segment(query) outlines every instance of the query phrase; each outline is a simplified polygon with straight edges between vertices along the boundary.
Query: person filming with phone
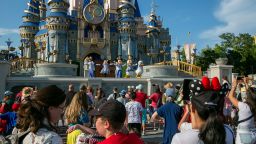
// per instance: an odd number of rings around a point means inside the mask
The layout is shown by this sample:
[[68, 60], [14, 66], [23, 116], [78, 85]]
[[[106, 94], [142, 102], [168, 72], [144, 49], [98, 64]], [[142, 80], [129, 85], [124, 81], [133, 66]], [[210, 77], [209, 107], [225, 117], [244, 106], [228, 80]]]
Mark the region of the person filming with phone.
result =
[[[237, 127], [236, 144], [244, 144], [244, 143], [248, 144], [252, 144], [256, 143], [256, 130], [254, 120], [256, 117], [256, 95], [254, 90], [248, 86], [248, 84], [249, 78], [247, 77], [242, 77], [244, 78], [238, 77], [233, 81], [231, 90], [228, 96], [231, 102], [238, 110], [238, 123], [237, 121], [238, 126]], [[244, 101], [240, 101], [235, 98], [235, 92], [238, 85], [242, 85], [240, 84], [244, 85], [245, 89], [245, 93], [246, 93]]]

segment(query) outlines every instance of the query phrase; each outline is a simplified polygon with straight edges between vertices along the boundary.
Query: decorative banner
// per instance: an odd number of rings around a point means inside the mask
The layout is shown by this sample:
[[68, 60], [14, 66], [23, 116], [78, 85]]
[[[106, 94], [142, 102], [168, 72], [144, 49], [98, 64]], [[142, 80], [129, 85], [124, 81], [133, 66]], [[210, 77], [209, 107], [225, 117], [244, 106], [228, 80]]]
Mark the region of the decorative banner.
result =
[[188, 44], [184, 44], [184, 48], [186, 60], [189, 64], [191, 60], [191, 52], [190, 45]]
[[194, 64], [194, 56], [192, 55], [196, 55], [196, 44], [194, 43], [192, 44], [184, 44], [184, 48], [186, 59], [187, 62], [193, 64]]

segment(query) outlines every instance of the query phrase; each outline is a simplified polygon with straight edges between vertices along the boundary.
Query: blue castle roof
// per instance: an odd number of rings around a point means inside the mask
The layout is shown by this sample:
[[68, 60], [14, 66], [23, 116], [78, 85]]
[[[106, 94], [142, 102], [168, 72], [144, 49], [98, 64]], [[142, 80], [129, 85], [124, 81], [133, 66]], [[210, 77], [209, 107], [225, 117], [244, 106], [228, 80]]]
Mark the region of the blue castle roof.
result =
[[153, 21], [151, 21], [147, 24], [150, 26], [157, 27], [158, 26], [156, 22], [152, 20]]
[[46, 21], [40, 21], [39, 26], [41, 26], [46, 25]]
[[43, 29], [39, 30], [35, 36], [37, 36], [42, 35], [47, 33], [49, 31], [46, 29]]
[[38, 26], [38, 23], [30, 22], [23, 22], [21, 26], [19, 27], [25, 27], [23, 26], [29, 27], [33, 27], [31, 26], [36, 27]]
[[135, 13], [135, 17], [141, 17], [141, 13], [139, 7], [138, 2], [139, 1], [135, 0], [135, 6], [136, 8]]

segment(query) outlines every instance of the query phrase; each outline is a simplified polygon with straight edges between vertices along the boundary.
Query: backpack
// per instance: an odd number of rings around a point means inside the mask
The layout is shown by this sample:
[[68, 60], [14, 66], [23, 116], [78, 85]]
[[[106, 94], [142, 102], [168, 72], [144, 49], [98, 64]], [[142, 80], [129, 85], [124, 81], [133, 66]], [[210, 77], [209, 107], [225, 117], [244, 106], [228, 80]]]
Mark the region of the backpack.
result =
[[13, 134], [9, 135], [4, 138], [1, 138], [0, 141], [1, 144], [18, 144], [22, 143], [23, 140], [30, 131], [30, 129], [27, 130], [23, 132]]

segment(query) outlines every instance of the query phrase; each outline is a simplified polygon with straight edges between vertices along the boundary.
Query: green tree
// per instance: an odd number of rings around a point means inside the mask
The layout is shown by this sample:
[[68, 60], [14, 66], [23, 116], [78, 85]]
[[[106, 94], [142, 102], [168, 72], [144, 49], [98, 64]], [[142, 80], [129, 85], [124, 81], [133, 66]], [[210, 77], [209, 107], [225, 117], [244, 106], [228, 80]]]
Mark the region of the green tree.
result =
[[225, 33], [221, 35], [220, 36], [220, 37], [222, 40], [220, 47], [221, 47], [227, 51], [224, 52], [230, 51], [227, 53], [229, 60], [228, 64], [233, 64], [234, 66], [234, 72], [237, 72], [243, 75], [246, 75], [251, 73], [255, 73], [255, 60], [256, 62], [255, 55], [255, 45], [253, 37], [250, 34], [246, 33], [241, 34], [237, 35], [237, 36], [231, 33]]
[[228, 59], [228, 64], [230, 64], [234, 66], [233, 72], [235, 72], [239, 73], [243, 75], [251, 74], [256, 72], [256, 46], [254, 38], [249, 34], [247, 33], [236, 35], [232, 33], [224, 33], [219, 36], [221, 40], [220, 44], [216, 44], [212, 50], [209, 46], [202, 50], [200, 54], [197, 58], [196, 64], [202, 67], [202, 70], [206, 70], [211, 62], [213, 64], [216, 58], [227, 57]]
[[186, 62], [187, 61], [186, 58], [185, 52], [184, 48], [183, 48], [180, 54], [181, 58], [180, 56], [181, 61]]
[[207, 47], [202, 49], [200, 54], [196, 57], [196, 65], [200, 66], [202, 69], [202, 71], [206, 71], [209, 67], [210, 64], [215, 63], [215, 59], [217, 59], [219, 55], [210, 47], [208, 45]]

